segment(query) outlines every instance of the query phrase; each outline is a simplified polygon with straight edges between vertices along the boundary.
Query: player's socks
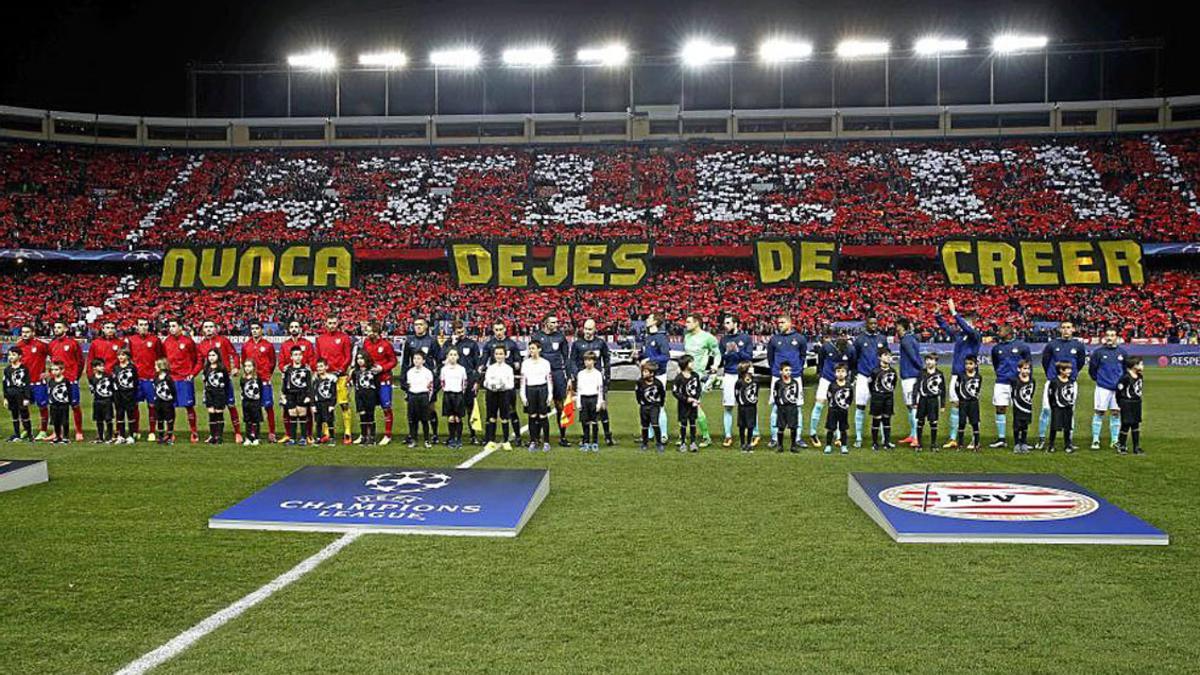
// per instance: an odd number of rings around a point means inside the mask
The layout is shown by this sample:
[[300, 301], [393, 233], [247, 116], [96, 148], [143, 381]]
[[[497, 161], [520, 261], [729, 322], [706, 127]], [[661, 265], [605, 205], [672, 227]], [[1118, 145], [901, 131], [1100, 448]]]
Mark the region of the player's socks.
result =
[[1007, 436], [1007, 415], [1005, 414], [997, 413], [995, 417], [997, 432], [998, 439], [1005, 439]]
[[1131, 432], [1132, 441], [1134, 449], [1140, 450], [1141, 447], [1140, 442], [1140, 425], [1132, 427]]
[[820, 401], [816, 401], [810, 415], [810, 435], [815, 435], [817, 434], [821, 417], [825, 404]]
[[1092, 433], [1091, 437], [1094, 442], [1098, 443], [1103, 427], [1103, 414], [1098, 414], [1094, 412], [1093, 414], [1091, 426]]
[[885, 445], [889, 445], [891, 442], [892, 431], [891, 426], [891, 416], [884, 416], [881, 424], [882, 428], [882, 440]]
[[1117, 422], [1117, 418], [1110, 416], [1109, 421], [1110, 441], [1110, 445], [1116, 445], [1119, 431], [1119, 423]]
[[770, 408], [769, 421], [769, 430], [771, 438], [777, 438], [777, 406], [773, 403]]
[[724, 438], [732, 438], [733, 418], [733, 411], [729, 408], [725, 408], [723, 414], [723, 420]]
[[393, 431], [394, 417], [393, 412], [390, 408], [384, 410], [385, 435], [390, 437]]
[[187, 418], [190, 430], [193, 434], [197, 432], [197, 416], [194, 407], [187, 407], [186, 412]]
[[665, 407], [660, 409], [659, 418], [659, 426], [661, 437], [664, 440], [668, 438], [667, 427], [668, 422]]
[[268, 432], [272, 435], [276, 434], [276, 419], [274, 407], [269, 407], [265, 410], [268, 426]]
[[1048, 407], [1041, 409], [1039, 417], [1038, 434], [1039, 438], [1045, 438], [1049, 427], [1050, 417], [1050, 411]]
[[72, 410], [75, 429], [77, 434], [83, 434], [83, 412], [81, 406], [73, 406]]
[[877, 447], [879, 445], [882, 422], [877, 419], [873, 419], [871, 426], [871, 438], [873, 447]]
[[954, 441], [958, 439], [959, 421], [960, 418], [958, 406], [951, 406], [949, 412], [949, 432], [950, 440]]
[[40, 431], [45, 434], [48, 430], [48, 408], [46, 407], [39, 406], [40, 426]]
[[230, 406], [228, 409], [229, 412], [230, 422], [235, 434], [238, 434], [240, 430], [240, 417], [238, 412], [236, 406]]
[[485, 423], [485, 432], [484, 439], [486, 443], [490, 443], [494, 442], [495, 432], [497, 425], [495, 421], [490, 420]]
[[938, 426], [938, 420], [935, 419], [930, 421], [930, 432], [931, 448], [937, 448]]
[[908, 415], [907, 415], [909, 427], [909, 436], [918, 437], [917, 430], [917, 414], [915, 408], [908, 408]]
[[697, 427], [699, 436], [703, 441], [708, 442], [711, 440], [707, 417], [702, 407], [698, 411]]
[[862, 445], [862, 429], [865, 417], [865, 410], [861, 408], [856, 408], [854, 418], [856, 445]]

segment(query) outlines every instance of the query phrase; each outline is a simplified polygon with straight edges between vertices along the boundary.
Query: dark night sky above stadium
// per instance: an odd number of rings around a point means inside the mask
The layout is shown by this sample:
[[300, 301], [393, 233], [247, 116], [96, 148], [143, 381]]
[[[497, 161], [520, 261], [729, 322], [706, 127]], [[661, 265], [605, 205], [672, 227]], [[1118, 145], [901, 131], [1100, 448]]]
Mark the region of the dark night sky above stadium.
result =
[[709, 0], [691, 3], [656, 0], [613, 0], [597, 2], [474, 0], [402, 1], [146, 2], [68, 2], [22, 2], [5, 7], [6, 27], [0, 45], [0, 103], [43, 108], [125, 114], [183, 114], [187, 106], [186, 64], [190, 61], [258, 62], [281, 60], [286, 53], [321, 43], [335, 48], [346, 62], [356, 53], [383, 44], [399, 44], [414, 58], [423, 59], [430, 49], [449, 43], [471, 42], [493, 56], [504, 46], [536, 40], [557, 44], [560, 54], [572, 53], [576, 47], [615, 36], [624, 39], [636, 53], [672, 54], [684, 38], [700, 32], [736, 42], [742, 54], [750, 53], [764, 34], [783, 30], [812, 40], [819, 51], [831, 49], [838, 39], [856, 34], [890, 38], [897, 48], [907, 48], [915, 37], [933, 32], [966, 36], [973, 45], [984, 45], [992, 34], [1004, 29], [1044, 33], [1056, 40], [1073, 42], [1164, 38], [1163, 83], [1165, 94], [1200, 93], [1200, 75], [1187, 66], [1195, 58], [1183, 32], [1193, 30], [1157, 3], [1006, 0], [936, 0], [812, 2], [800, 0]]

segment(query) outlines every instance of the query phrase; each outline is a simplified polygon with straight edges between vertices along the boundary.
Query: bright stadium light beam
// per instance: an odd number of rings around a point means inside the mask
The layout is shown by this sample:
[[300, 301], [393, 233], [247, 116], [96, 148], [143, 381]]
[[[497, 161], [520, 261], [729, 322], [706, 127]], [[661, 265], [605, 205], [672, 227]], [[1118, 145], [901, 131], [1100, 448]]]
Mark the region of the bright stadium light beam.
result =
[[607, 45], [580, 49], [577, 53], [577, 61], [585, 65], [607, 66], [611, 67], [624, 65], [629, 60], [629, 52], [625, 44], [613, 43]]
[[396, 50], [384, 51], [360, 54], [358, 57], [358, 64], [362, 66], [390, 68], [401, 68], [408, 64], [407, 56], [404, 52]]
[[963, 51], [969, 47], [966, 39], [932, 36], [919, 39], [914, 45], [914, 50], [917, 54], [922, 55], [934, 56], [942, 54]]
[[764, 41], [760, 46], [759, 55], [760, 60], [767, 63], [775, 63], [805, 59], [812, 55], [813, 47], [811, 43], [781, 38], [773, 38]]
[[317, 70], [331, 70], [337, 67], [337, 57], [331, 51], [323, 49], [317, 49], [308, 52], [289, 55], [287, 58], [287, 63], [290, 67]]
[[477, 49], [467, 47], [437, 50], [430, 53], [429, 60], [434, 67], [442, 68], [471, 69], [479, 66], [483, 58]]
[[544, 46], [530, 46], [505, 49], [501, 56], [505, 65], [520, 67], [545, 67], [553, 64], [555, 60], [555, 53], [552, 48]]
[[836, 52], [839, 57], [844, 58], [854, 58], [874, 56], [883, 56], [888, 54], [890, 50], [890, 45], [887, 41], [875, 40], [869, 40], [851, 39], [849, 40], [844, 40], [837, 45]]
[[686, 66], [699, 67], [717, 61], [732, 59], [736, 54], [736, 49], [733, 45], [725, 44], [715, 44], [705, 39], [694, 39], [685, 43], [680, 53], [680, 58]]
[[999, 53], [1008, 53], [1020, 51], [1044, 49], [1048, 44], [1048, 37], [1041, 35], [1000, 34], [994, 37], [992, 43], [992, 50]]

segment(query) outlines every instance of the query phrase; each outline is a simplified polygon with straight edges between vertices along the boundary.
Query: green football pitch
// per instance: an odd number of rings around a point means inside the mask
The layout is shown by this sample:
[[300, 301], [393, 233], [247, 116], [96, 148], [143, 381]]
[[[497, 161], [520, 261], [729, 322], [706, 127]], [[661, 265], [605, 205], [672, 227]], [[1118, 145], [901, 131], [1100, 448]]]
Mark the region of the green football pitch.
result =
[[[166, 673], [254, 672], [543, 671], [1195, 672], [1200, 656], [1200, 371], [1148, 369], [1144, 457], [1089, 451], [1092, 390], [1084, 381], [1077, 423], [1080, 453], [1015, 455], [1008, 451], [916, 453], [907, 449], [828, 456], [809, 449], [798, 455], [708, 448], [697, 455], [638, 453], [632, 393], [614, 393], [613, 414], [619, 445], [594, 455], [556, 447], [550, 454], [497, 451], [477, 466], [550, 469], [552, 492], [517, 539], [364, 535], [310, 573], [204, 638], [156, 671]], [[5, 444], [0, 457], [49, 459], [51, 483], [0, 494], [0, 671], [7, 673], [111, 673], [265, 584], [338, 538], [338, 534], [210, 530], [207, 518], [303, 465], [331, 463], [450, 468], [479, 451], [388, 447], [160, 446], [143, 443], [133, 446]], [[1170, 533], [1170, 546], [897, 545], [845, 496], [848, 471], [1053, 472], [1077, 482]], [[720, 436], [719, 393], [706, 398], [708, 416]], [[993, 420], [984, 405], [984, 439], [993, 438]]]

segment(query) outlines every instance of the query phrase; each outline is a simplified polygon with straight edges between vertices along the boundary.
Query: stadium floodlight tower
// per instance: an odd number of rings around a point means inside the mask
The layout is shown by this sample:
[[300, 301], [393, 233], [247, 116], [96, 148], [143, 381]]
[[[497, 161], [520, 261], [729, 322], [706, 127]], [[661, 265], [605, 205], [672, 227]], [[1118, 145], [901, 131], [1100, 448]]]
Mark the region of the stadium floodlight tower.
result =
[[[884, 62], [884, 107], [890, 106], [890, 43], [884, 40], [872, 39], [846, 39], [838, 43], [835, 52], [840, 59], [847, 60], [882, 58]], [[836, 77], [837, 67], [835, 63], [831, 68], [831, 102], [836, 108]]]
[[935, 104], [940, 106], [942, 98], [941, 89], [941, 59], [943, 54], [959, 52], [966, 50], [968, 46], [967, 40], [959, 38], [953, 38], [938, 36], [927, 36], [917, 40], [914, 45], [914, 52], [921, 56], [933, 56], [936, 60]]
[[505, 49], [502, 53], [502, 61], [506, 66], [520, 68], [528, 68], [530, 75], [530, 114], [536, 114], [536, 81], [537, 71], [551, 66], [555, 61], [555, 52], [553, 48], [546, 46], [525, 46]]
[[810, 42], [781, 37], [765, 39], [760, 45], [758, 54], [761, 62], [765, 64], [776, 66], [778, 71], [779, 108], [784, 108], [784, 71], [783, 66], [787, 63], [803, 60], [811, 56], [814, 48]]
[[482, 61], [482, 56], [477, 49], [470, 47], [458, 47], [452, 48], [435, 50], [430, 53], [429, 60], [434, 70], [434, 115], [439, 114], [440, 105], [439, 90], [439, 71], [443, 69], [464, 70], [472, 70], [479, 67]]
[[318, 48], [305, 52], [287, 55], [286, 62], [288, 67], [286, 75], [286, 114], [290, 118], [292, 106], [292, 80], [291, 75], [293, 69], [326, 72], [333, 71], [335, 75], [335, 115], [340, 116], [340, 77], [337, 72], [338, 60], [335, 54], [330, 50], [322, 48]]
[[1000, 55], [1008, 55], [1031, 52], [1041, 50], [1043, 57], [1043, 101], [1048, 104], [1048, 80], [1049, 74], [1048, 61], [1049, 53], [1047, 49], [1049, 38], [1044, 35], [1035, 35], [1011, 33], [1002, 33], [994, 37], [992, 41], [992, 56], [989, 60], [989, 102], [994, 105], [995, 101], [994, 83], [995, 84], [994, 72], [995, 56]]
[[384, 82], [384, 117], [388, 116], [390, 112], [390, 74], [392, 70], [404, 68], [408, 61], [407, 55], [402, 51], [393, 49], [359, 54], [358, 61], [360, 66], [371, 68], [379, 68], [383, 70]]
[[[628, 48], [622, 43], [614, 42], [606, 44], [578, 49], [576, 56], [577, 62], [582, 66], [581, 75], [581, 99], [580, 114], [586, 114], [586, 81], [588, 67], [618, 68], [624, 66], [628, 63], [630, 54]], [[633, 103], [633, 68], [628, 68], [629, 110], [632, 113]]]
[[[733, 60], [736, 55], [736, 47], [730, 44], [715, 43], [705, 38], [694, 38], [685, 42], [680, 52], [680, 59], [683, 66], [687, 68], [701, 68], [715, 62], [724, 61], [728, 64], [729, 92], [729, 109], [733, 110]], [[680, 110], [684, 110], [684, 85], [687, 77], [680, 76]]]

